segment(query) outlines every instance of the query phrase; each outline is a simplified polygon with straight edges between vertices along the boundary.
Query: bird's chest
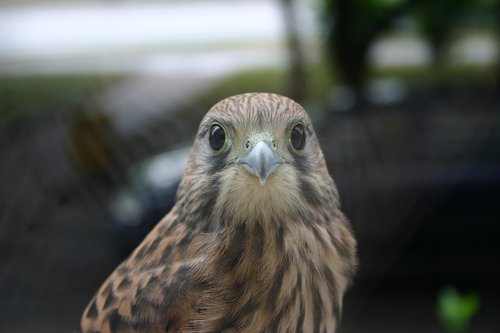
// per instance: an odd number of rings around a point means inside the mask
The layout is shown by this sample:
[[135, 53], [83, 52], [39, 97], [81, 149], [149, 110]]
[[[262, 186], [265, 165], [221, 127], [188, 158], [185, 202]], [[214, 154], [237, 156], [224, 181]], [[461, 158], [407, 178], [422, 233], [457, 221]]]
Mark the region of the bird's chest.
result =
[[[211, 315], [220, 331], [229, 332], [318, 332], [334, 332], [341, 307], [342, 295], [344, 291], [346, 278], [343, 273], [342, 262], [333, 243], [334, 234], [326, 227], [294, 222], [276, 224], [276, 229], [270, 230], [263, 224], [249, 224], [233, 225], [232, 233], [222, 234], [222, 242], [213, 247], [215, 261], [208, 270], [213, 274], [206, 279], [217, 282], [207, 295], [217, 295], [216, 307], [206, 304], [202, 308], [223, 308], [223, 318], [218, 317], [215, 313]], [[211, 303], [214, 298], [206, 296], [206, 300]]]
[[[327, 260], [332, 259], [333, 254], [324, 253], [320, 255], [309, 249], [287, 248], [284, 243], [281, 253], [273, 253], [267, 246], [261, 258], [247, 258], [240, 261], [236, 267], [233, 275], [231, 297], [232, 301], [229, 307], [229, 314], [226, 318], [226, 332], [288, 332], [292, 331], [311, 332], [334, 332], [340, 306], [338, 297], [339, 291], [334, 272]], [[325, 248], [325, 253], [330, 250]]]
[[299, 271], [291, 268], [283, 274], [278, 269], [276, 278], [268, 289], [256, 287], [257, 293], [253, 294], [250, 289], [239, 292], [243, 297], [231, 305], [230, 315], [226, 318], [228, 322], [224, 332], [293, 332], [297, 331], [304, 332], [334, 332], [338, 313], [337, 299], [334, 291], [324, 277], [319, 274], [311, 272], [293, 275], [292, 271]]

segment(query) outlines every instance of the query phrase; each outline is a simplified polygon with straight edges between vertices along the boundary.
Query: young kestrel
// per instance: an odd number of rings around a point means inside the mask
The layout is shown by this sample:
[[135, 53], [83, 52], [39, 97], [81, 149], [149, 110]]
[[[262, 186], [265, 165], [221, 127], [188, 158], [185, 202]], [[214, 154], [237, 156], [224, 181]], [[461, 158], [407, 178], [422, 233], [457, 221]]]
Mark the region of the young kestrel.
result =
[[82, 332], [334, 332], [339, 321], [344, 293], [349, 284], [356, 266], [356, 243], [347, 220], [341, 211], [336, 187], [329, 174], [309, 117], [301, 106], [288, 98], [272, 94], [252, 93], [230, 97], [216, 104], [206, 115], [201, 122], [183, 178], [178, 190], [176, 203], [170, 213], [163, 218], [138, 247], [107, 279], [86, 308], [81, 320]]

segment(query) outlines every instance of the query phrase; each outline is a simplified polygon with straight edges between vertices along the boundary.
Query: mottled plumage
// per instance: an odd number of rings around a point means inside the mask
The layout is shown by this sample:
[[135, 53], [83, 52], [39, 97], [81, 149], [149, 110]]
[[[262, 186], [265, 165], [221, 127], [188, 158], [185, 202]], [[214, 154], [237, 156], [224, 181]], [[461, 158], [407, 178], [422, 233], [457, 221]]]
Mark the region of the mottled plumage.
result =
[[82, 332], [334, 332], [340, 317], [343, 296], [356, 266], [356, 243], [347, 220], [340, 209], [337, 191], [328, 171], [309, 118], [301, 106], [287, 98], [272, 94], [244, 94], [225, 99], [214, 106], [202, 120], [172, 211], [162, 219], [134, 252], [106, 280], [84, 312], [81, 322]]

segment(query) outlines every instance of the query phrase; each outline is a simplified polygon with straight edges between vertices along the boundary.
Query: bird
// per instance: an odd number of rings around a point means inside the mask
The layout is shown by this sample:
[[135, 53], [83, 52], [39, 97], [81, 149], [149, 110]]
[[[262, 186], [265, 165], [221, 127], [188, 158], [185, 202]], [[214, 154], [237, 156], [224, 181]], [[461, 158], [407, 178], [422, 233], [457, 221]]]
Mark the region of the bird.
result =
[[177, 191], [176, 202], [172, 209], [153, 229], [136, 249], [111, 273], [84, 310], [80, 323], [81, 332], [125, 332], [335, 332], [340, 320], [344, 294], [351, 285], [357, 266], [357, 243], [350, 223], [341, 209], [338, 190], [329, 172], [309, 116], [301, 105], [289, 98], [271, 93], [245, 93], [226, 98], [214, 105], [203, 118], [195, 138], [185, 171]]

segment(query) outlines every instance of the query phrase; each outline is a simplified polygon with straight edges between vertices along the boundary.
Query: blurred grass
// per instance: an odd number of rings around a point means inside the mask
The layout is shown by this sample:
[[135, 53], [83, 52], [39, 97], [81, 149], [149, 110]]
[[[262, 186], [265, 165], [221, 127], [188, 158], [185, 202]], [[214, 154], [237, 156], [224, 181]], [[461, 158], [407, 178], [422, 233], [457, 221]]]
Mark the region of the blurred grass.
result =
[[376, 69], [372, 71], [371, 78], [393, 77], [397, 77], [401, 79], [410, 86], [420, 86], [427, 85], [431, 87], [438, 85], [450, 83], [458, 83], [465, 82], [471, 85], [478, 84], [485, 84], [494, 85], [497, 79], [495, 76], [495, 69], [494, 65], [447, 65], [449, 66], [434, 67], [430, 66], [424, 67], [396, 67], [380, 69]]
[[[373, 69], [368, 79], [375, 79], [388, 77], [399, 78], [411, 88], [426, 86], [430, 88], [444, 84], [463, 83], [471, 85], [496, 85], [495, 69], [493, 65], [449, 65], [438, 68], [430, 66], [423, 67], [415, 66], [397, 67]], [[287, 95], [289, 78], [287, 70], [267, 69], [261, 69], [241, 72], [226, 79], [221, 83], [212, 88], [199, 99], [200, 105], [212, 105], [225, 97], [244, 92], [270, 92]], [[332, 86], [340, 83], [338, 74], [325, 63], [310, 66], [306, 69], [307, 77], [306, 87], [307, 91], [307, 98], [311, 101], [326, 101]]]
[[[35, 118], [56, 114], [69, 109], [88, 98], [92, 98], [102, 92], [105, 87], [125, 78], [123, 75], [99, 76], [57, 75], [59, 76], [34, 76], [0, 77], [0, 121], [11, 125]], [[447, 83], [485, 84], [494, 85], [496, 81], [494, 66], [467, 66], [462, 65], [437, 68], [431, 66], [423, 67], [401, 67], [378, 69], [372, 71], [370, 78], [396, 77], [402, 80], [411, 87], [426, 86], [432, 87]], [[289, 76], [285, 69], [261, 68], [238, 73], [216, 83], [200, 96], [196, 97], [193, 103], [188, 109], [193, 107], [205, 109], [228, 96], [246, 92], [270, 92], [287, 95]], [[321, 102], [326, 100], [332, 86], [339, 83], [337, 75], [325, 63], [321, 63], [307, 67], [307, 96], [310, 101]], [[197, 114], [185, 115], [197, 117]], [[182, 105], [180, 109], [187, 110]]]
[[62, 75], [58, 76], [30, 76], [8, 77], [0, 77], [0, 120], [12, 125], [32, 118], [43, 117], [65, 111], [86, 98], [91, 97], [100, 92], [106, 86], [118, 80], [120, 76], [95, 76]]
[[[266, 69], [260, 69], [244, 71], [234, 75], [217, 84], [200, 98], [200, 102], [204, 105], [212, 105], [224, 98], [229, 96], [246, 92], [268, 92], [287, 95], [290, 78], [287, 69], [278, 69], [268, 68]], [[329, 90], [336, 82], [335, 76], [325, 64], [311, 65], [306, 70], [307, 77], [306, 86], [308, 98], [313, 99], [323, 98], [327, 94]]]

